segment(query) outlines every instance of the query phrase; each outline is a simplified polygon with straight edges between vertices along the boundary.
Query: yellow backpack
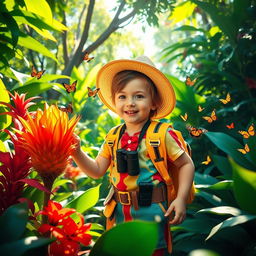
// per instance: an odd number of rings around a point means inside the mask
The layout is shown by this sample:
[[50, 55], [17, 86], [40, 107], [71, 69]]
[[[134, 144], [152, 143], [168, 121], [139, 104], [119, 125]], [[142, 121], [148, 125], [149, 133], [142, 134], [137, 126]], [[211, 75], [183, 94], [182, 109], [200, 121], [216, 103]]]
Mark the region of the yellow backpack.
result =
[[[173, 128], [170, 124], [156, 121], [151, 121], [146, 133], [146, 147], [151, 160], [157, 170], [165, 181], [167, 188], [167, 192], [168, 206], [176, 198], [178, 189], [178, 170], [175, 165], [167, 166], [167, 155], [165, 143], [165, 138], [168, 128], [172, 128], [172, 130], [176, 135], [181, 143], [184, 150], [191, 156], [191, 150], [189, 145], [185, 141], [181, 133]], [[118, 147], [118, 140], [122, 126], [123, 125], [119, 125], [119, 126], [112, 128], [106, 137], [106, 143], [110, 148], [111, 155], [113, 160], [116, 158], [115, 153]], [[104, 214], [107, 218], [106, 226], [107, 230], [111, 228], [115, 223], [115, 219], [113, 215], [113, 212], [116, 205], [116, 201], [112, 198], [113, 194], [113, 190], [109, 194], [105, 201], [105, 206]], [[187, 203], [191, 203], [194, 199], [195, 189], [193, 182], [188, 198]], [[171, 253], [172, 249], [172, 237], [170, 232], [168, 238], [167, 244], [169, 253]], [[110, 169], [113, 167], [113, 161], [112, 161]]]
[[[167, 131], [170, 126], [173, 132], [175, 133], [183, 147], [183, 148], [191, 157], [191, 150], [189, 146], [184, 139], [180, 131], [173, 129], [170, 124], [156, 121], [151, 121], [146, 133], [146, 147], [151, 160], [157, 170], [160, 174], [164, 180], [167, 186], [168, 205], [176, 198], [178, 187], [178, 169], [173, 165], [171, 165], [168, 170], [167, 163], [167, 155], [165, 143], [165, 136]], [[106, 137], [106, 143], [111, 149], [112, 158], [114, 159], [114, 155], [117, 149], [119, 135], [122, 125], [112, 128]], [[195, 192], [194, 183], [191, 188], [187, 203], [191, 203], [193, 201]]]

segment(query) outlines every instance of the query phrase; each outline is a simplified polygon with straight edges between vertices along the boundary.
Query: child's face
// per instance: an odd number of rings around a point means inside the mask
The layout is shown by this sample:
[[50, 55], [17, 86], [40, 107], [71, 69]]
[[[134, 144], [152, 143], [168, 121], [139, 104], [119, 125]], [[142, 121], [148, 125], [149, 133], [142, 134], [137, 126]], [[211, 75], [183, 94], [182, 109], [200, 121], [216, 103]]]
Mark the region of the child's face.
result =
[[140, 126], [142, 127], [149, 117], [151, 110], [155, 110], [155, 106], [153, 106], [152, 100], [150, 92], [149, 86], [145, 80], [141, 78], [136, 78], [127, 83], [123, 89], [115, 94], [115, 101], [116, 113], [124, 120], [126, 124]]

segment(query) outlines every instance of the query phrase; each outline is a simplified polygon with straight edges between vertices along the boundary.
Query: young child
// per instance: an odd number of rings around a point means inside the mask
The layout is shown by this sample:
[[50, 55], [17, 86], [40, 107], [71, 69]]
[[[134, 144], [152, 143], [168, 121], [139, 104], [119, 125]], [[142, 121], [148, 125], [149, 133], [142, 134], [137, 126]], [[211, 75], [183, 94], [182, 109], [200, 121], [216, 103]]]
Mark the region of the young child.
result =
[[[177, 192], [177, 196], [170, 205], [167, 205], [166, 196], [166, 187], [163, 179], [154, 166], [147, 152], [145, 141], [145, 130], [149, 124], [150, 120], [162, 118], [170, 114], [174, 107], [176, 102], [174, 91], [170, 83], [163, 73], [156, 69], [150, 59], [145, 56], [141, 56], [135, 60], [117, 60], [110, 62], [101, 68], [97, 76], [97, 87], [100, 88], [99, 92], [99, 96], [103, 103], [111, 110], [118, 114], [124, 122], [122, 129], [123, 134], [119, 138], [118, 149], [114, 154], [113, 160], [111, 149], [106, 142], [103, 144], [99, 153], [95, 160], [89, 157], [86, 153], [81, 150], [80, 145], [79, 137], [75, 136], [77, 141], [75, 150], [73, 154], [73, 159], [82, 171], [92, 178], [101, 178], [110, 166], [110, 181], [114, 188], [110, 198], [115, 201], [112, 214], [116, 223], [138, 219], [159, 222], [159, 239], [157, 247], [153, 255], [162, 255], [166, 252], [169, 229], [167, 223], [174, 224], [179, 224], [184, 220], [186, 213], [186, 204], [194, 176], [194, 166], [192, 160], [182, 147], [170, 128], [166, 134], [166, 149], [168, 157], [168, 161], [175, 165], [179, 170], [179, 188]], [[147, 202], [145, 207], [139, 194], [151, 187], [151, 194], [152, 198], [146, 198]], [[128, 158], [133, 158], [132, 162], [137, 168], [131, 168]], [[129, 200], [125, 197], [128, 193]]]

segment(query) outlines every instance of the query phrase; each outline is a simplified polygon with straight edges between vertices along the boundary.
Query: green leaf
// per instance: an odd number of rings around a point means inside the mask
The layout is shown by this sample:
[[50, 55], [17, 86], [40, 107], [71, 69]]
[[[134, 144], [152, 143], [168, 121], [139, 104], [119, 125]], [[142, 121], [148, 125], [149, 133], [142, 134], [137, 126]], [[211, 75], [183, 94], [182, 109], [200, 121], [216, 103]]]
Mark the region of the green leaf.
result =
[[0, 243], [3, 244], [5, 243], [14, 241], [20, 238], [23, 233], [24, 233], [26, 225], [28, 221], [28, 208], [27, 203], [20, 203], [22, 204], [17, 204], [13, 205], [6, 209], [6, 211], [0, 217], [0, 225], [1, 229], [0, 236]]
[[230, 227], [237, 225], [242, 224], [249, 221], [256, 219], [256, 215], [238, 215], [240, 216], [232, 217], [231, 217], [222, 222], [217, 225], [213, 227], [210, 233], [206, 239], [207, 240], [217, 233], [219, 231], [222, 229]]
[[11, 243], [4, 244], [0, 245], [0, 250], [2, 255], [9, 256], [20, 256], [24, 255], [25, 252], [31, 249], [32, 249], [44, 246], [50, 244], [55, 239], [47, 238], [41, 238], [34, 236], [30, 236]]
[[21, 33], [20, 32], [20, 36], [18, 41], [18, 45], [22, 46], [40, 53], [41, 54], [50, 58], [58, 62], [55, 56], [42, 44], [38, 42], [38, 41], [31, 37], [25, 34]]
[[229, 155], [234, 159], [236, 159], [237, 162], [242, 165], [249, 168], [253, 168], [254, 165], [241, 153], [236, 149], [241, 148], [243, 148], [243, 146], [236, 140], [230, 136], [224, 133], [218, 132], [208, 132], [204, 134], [220, 149]]
[[187, 255], [190, 256], [221, 256], [220, 254], [214, 251], [207, 249], [197, 249], [192, 251]]
[[16, 9], [11, 12], [11, 13], [17, 22], [21, 23], [26, 24], [32, 27], [36, 27], [41, 30], [45, 30], [43, 29], [49, 30], [53, 30], [61, 32], [64, 30], [68, 30], [66, 29], [68, 28], [59, 22], [53, 19], [52, 21], [48, 21], [46, 20], [42, 17], [30, 12], [23, 10], [18, 10]]
[[[52, 12], [47, 2], [48, 1], [42, 0], [24, 0], [26, 6], [28, 11], [29, 11], [45, 18], [48, 22], [52, 22], [53, 17]], [[40, 5], [40, 9], [39, 7]]]
[[256, 214], [256, 206], [255, 202], [256, 194], [256, 172], [246, 169], [241, 166], [238, 165], [234, 160], [230, 159], [230, 162], [232, 166], [233, 171], [234, 187], [234, 194], [237, 201], [241, 208], [246, 211], [250, 213]]
[[27, 93], [26, 96], [27, 98], [35, 96], [37, 96], [42, 93], [52, 88], [53, 85], [51, 83], [47, 83], [35, 82], [36, 83], [31, 83], [25, 86], [19, 87], [10, 92], [14, 93], [13, 92], [15, 91], [20, 94], [23, 93]]
[[18, 25], [15, 20], [9, 13], [5, 12], [0, 12], [0, 17], [3, 19], [5, 24], [6, 24], [10, 31], [12, 36], [12, 43], [13, 47], [16, 47], [18, 41], [19, 33], [20, 32], [19, 29]]
[[218, 206], [220, 207], [206, 208], [198, 211], [197, 213], [210, 213], [220, 215], [225, 215], [229, 214], [235, 216], [237, 216], [241, 214], [243, 212], [239, 209], [234, 207], [228, 206]]
[[158, 237], [158, 228], [157, 223], [146, 222], [138, 221], [133, 221], [120, 224], [111, 229], [103, 234], [97, 241], [90, 252], [89, 256], [121, 256], [151, 256], [156, 246]]
[[233, 181], [231, 180], [224, 180], [222, 181], [221, 181], [215, 184], [208, 187], [210, 189], [217, 190], [221, 190], [232, 189], [233, 187]]
[[[0, 101], [7, 103], [10, 103], [10, 98], [6, 88], [2, 80], [0, 78]], [[12, 119], [10, 115], [7, 115], [3, 114], [5, 115], [0, 115], [0, 129], [4, 129], [11, 125]], [[6, 112], [7, 110], [7, 108], [0, 104], [0, 113]]]
[[96, 186], [87, 190], [82, 194], [74, 199], [65, 206], [67, 208], [73, 208], [77, 210], [78, 212], [83, 213], [87, 210], [94, 206], [98, 202], [99, 196], [99, 191], [100, 185]]

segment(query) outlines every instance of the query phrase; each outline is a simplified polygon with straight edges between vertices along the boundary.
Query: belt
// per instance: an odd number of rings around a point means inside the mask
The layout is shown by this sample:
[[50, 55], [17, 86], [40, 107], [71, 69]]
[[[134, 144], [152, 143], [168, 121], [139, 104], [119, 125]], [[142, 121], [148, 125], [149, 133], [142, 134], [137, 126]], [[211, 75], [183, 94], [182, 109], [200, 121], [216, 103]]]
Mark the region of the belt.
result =
[[[139, 190], [129, 191], [120, 191], [116, 188], [114, 188], [114, 197], [115, 201], [120, 203], [123, 205], [132, 205], [136, 211], [137, 210], [139, 209]], [[163, 185], [158, 187], [153, 187], [152, 194], [151, 203], [159, 203], [167, 200], [167, 197], [166, 186]]]

